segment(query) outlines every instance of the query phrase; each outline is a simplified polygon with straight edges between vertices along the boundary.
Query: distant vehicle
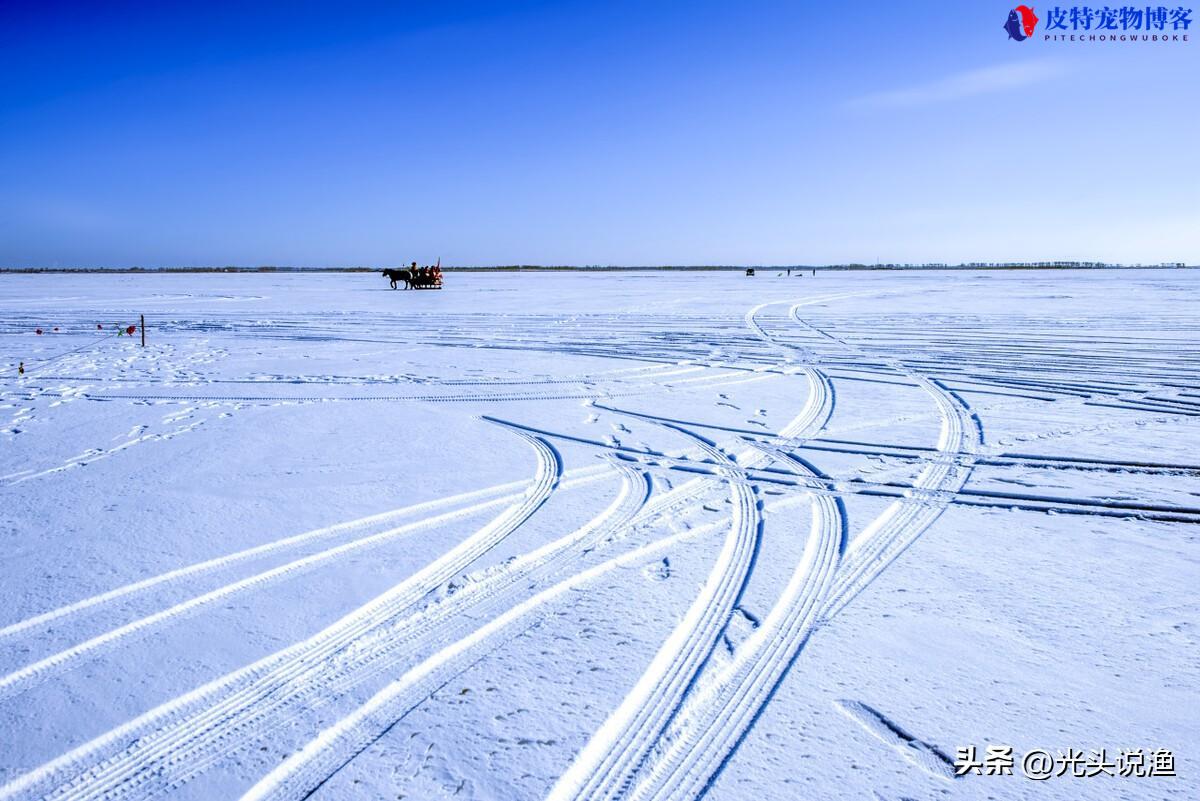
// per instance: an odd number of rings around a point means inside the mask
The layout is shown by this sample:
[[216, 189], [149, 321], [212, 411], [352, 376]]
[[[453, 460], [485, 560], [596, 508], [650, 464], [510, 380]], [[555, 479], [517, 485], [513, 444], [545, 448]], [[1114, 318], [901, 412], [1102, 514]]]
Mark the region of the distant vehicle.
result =
[[382, 270], [382, 274], [389, 279], [390, 285], [393, 290], [398, 288], [398, 284], [403, 283], [405, 289], [441, 289], [443, 285], [439, 259], [438, 267], [417, 268], [414, 263], [413, 268], [400, 270], [388, 269]]
[[746, 277], [747, 276], [754, 276], [755, 274], [755, 269], [753, 268], [747, 268], [745, 272]]

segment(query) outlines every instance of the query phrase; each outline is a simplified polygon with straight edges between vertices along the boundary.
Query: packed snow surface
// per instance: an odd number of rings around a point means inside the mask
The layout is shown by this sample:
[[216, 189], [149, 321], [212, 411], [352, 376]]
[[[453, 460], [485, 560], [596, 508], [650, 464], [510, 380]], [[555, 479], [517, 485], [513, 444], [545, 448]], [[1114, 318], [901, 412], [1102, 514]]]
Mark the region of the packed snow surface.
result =
[[[442, 291], [391, 291], [381, 275], [0, 275], [0, 798], [693, 799], [1200, 798], [1198, 587], [1200, 583], [1200, 274], [1185, 271], [842, 273], [796, 276], [763, 269], [754, 278], [735, 273], [453, 274]], [[1022, 754], [1170, 749], [1178, 776], [1024, 777]], [[954, 775], [959, 748], [1013, 747], [1014, 775]], [[147, 342], [116, 331], [146, 316]]]

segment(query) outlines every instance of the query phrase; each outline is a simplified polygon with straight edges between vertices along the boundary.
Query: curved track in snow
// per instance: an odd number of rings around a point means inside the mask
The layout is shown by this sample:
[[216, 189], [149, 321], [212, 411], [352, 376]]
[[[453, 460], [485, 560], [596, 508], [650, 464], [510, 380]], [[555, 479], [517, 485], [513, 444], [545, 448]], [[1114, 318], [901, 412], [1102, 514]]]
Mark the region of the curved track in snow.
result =
[[[404, 612], [460, 572], [520, 526], [542, 506], [557, 485], [562, 471], [558, 454], [544, 441], [519, 431], [513, 432], [532, 446], [539, 460], [534, 480], [522, 498], [482, 528], [412, 576], [309, 639], [205, 685], [147, 713], [113, 731], [79, 747], [0, 789], [0, 798], [36, 790], [47, 797], [113, 799], [139, 791], [144, 783], [162, 782], [172, 766], [191, 770], [215, 749], [227, 748], [225, 741], [261, 723], [267, 709], [286, 700], [296, 702], [321, 687], [320, 672], [338, 669], [338, 658], [351, 653], [360, 638]], [[43, 789], [48, 783], [83, 769], [51, 791]], [[114, 754], [110, 752], [132, 740], [132, 745]]]

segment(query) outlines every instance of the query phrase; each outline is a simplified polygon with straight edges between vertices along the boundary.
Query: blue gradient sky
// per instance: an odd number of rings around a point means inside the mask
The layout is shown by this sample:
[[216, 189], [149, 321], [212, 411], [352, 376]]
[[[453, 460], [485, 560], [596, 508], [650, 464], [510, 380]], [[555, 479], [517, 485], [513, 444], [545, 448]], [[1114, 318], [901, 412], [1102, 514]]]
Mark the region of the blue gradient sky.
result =
[[1006, 40], [1006, 2], [654, 2], [370, 3], [68, 3], [0, 2], [0, 266], [377, 265], [442, 258], [445, 264], [671, 264], [1090, 259], [1129, 262], [1200, 261], [1200, 28], [1187, 44], [1089, 44]]

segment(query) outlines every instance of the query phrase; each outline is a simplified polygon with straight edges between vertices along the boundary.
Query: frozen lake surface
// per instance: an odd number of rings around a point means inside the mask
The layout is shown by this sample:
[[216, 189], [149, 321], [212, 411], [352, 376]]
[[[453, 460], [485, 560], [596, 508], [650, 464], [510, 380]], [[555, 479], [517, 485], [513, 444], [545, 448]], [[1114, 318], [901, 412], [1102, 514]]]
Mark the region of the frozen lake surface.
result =
[[[90, 798], [687, 799], [1197, 798], [1200, 608], [1200, 271], [829, 274], [789, 278], [765, 269], [752, 279], [736, 273], [449, 274], [444, 292], [392, 292], [379, 274], [0, 276], [0, 798]], [[1179, 776], [1058, 776], [1036, 783], [1021, 775], [1021, 756], [1036, 747], [1058, 752], [1171, 749]], [[1017, 775], [953, 775], [959, 747], [1013, 746]], [[112, 332], [146, 315], [148, 346]]]

